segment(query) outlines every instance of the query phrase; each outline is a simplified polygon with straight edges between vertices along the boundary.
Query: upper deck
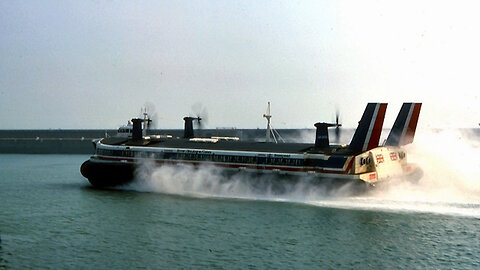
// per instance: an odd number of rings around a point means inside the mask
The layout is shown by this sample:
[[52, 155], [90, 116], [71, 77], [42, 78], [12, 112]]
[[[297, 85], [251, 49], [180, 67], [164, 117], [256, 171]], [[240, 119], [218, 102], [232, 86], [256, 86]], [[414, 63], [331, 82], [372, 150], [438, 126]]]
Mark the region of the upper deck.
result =
[[215, 142], [192, 141], [188, 139], [179, 138], [163, 139], [146, 139], [134, 141], [125, 138], [111, 137], [102, 140], [101, 142], [106, 145], [143, 146], [165, 148], [190, 149], [207, 150], [241, 151], [252, 152], [279, 153], [297, 154], [310, 153], [314, 153], [331, 154], [341, 152], [346, 155], [344, 147], [332, 145], [331, 147], [324, 149], [316, 149], [314, 144], [304, 143], [272, 143], [248, 141], [237, 141], [219, 140]]

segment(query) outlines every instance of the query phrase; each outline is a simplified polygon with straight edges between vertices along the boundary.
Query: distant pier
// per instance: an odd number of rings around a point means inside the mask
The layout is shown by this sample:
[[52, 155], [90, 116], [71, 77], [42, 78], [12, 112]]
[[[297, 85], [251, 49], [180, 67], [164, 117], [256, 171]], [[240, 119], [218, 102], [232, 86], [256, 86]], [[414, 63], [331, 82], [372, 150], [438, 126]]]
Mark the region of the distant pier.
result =
[[[0, 130], [0, 154], [94, 154], [94, 149], [92, 140], [103, 138], [107, 136], [116, 136], [117, 130], [110, 129], [106, 130], [72, 130], [52, 129], [50, 130]], [[195, 131], [197, 135], [203, 137], [220, 136], [236, 136], [243, 140], [262, 140], [265, 136], [265, 129], [245, 129], [224, 128], [220, 129], [204, 129]], [[314, 129], [285, 129], [278, 131], [286, 138], [298, 138], [300, 132], [309, 134], [312, 133], [311, 141], [314, 140]], [[155, 134], [168, 134], [178, 138], [183, 136], [183, 129], [170, 129], [166, 130], [151, 130], [150, 133]]]

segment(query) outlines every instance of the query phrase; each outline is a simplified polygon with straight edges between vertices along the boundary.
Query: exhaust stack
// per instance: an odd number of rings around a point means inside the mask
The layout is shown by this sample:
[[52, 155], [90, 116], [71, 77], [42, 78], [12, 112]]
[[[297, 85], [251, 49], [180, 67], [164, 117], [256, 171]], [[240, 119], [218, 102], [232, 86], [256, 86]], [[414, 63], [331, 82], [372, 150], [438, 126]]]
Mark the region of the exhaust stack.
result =
[[185, 121], [184, 130], [184, 138], [187, 139], [194, 138], [193, 121], [197, 119], [198, 118], [192, 117], [184, 117], [183, 120]]
[[338, 124], [322, 123], [321, 124], [320, 122], [313, 125], [317, 128], [316, 129], [315, 148], [321, 149], [325, 149], [329, 147], [329, 141], [328, 128], [330, 127], [334, 127], [339, 126]]
[[143, 119], [135, 118], [131, 120], [133, 124], [132, 139], [134, 141], [142, 140], [143, 136], [142, 125]]

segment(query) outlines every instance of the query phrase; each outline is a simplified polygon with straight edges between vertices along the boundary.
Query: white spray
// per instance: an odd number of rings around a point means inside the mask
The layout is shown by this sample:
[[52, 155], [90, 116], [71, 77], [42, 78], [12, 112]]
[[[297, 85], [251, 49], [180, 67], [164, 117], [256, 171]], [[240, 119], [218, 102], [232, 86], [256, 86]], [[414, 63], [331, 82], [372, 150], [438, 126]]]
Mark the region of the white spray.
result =
[[414, 144], [406, 146], [409, 162], [416, 163], [422, 168], [424, 175], [418, 183], [407, 181], [400, 179], [390, 182], [386, 185], [380, 186], [361, 196], [346, 199], [330, 201], [321, 200], [309, 202], [316, 205], [346, 208], [377, 209], [377, 210], [394, 211], [423, 212], [440, 214], [457, 215], [476, 217], [480, 217], [480, 161], [478, 157], [480, 153], [480, 138], [472, 132], [455, 130], [429, 131], [417, 131]]
[[312, 179], [306, 177], [290, 181], [287, 179], [280, 180], [278, 175], [272, 174], [267, 174], [253, 177], [242, 172], [226, 176], [224, 170], [211, 166], [203, 166], [195, 168], [188, 165], [170, 165], [156, 166], [154, 162], [150, 160], [146, 160], [138, 168], [135, 182], [125, 188], [147, 192], [155, 192], [180, 195], [200, 197], [213, 197], [261, 200], [290, 201], [303, 202], [321, 197], [333, 196], [338, 197], [345, 197], [352, 194], [349, 185], [332, 189], [328, 189], [322, 186], [312, 184]]
[[455, 131], [418, 131], [413, 145], [407, 146], [409, 162], [417, 163], [424, 170], [424, 177], [417, 183], [412, 183], [408, 181], [395, 181], [360, 195], [355, 195], [351, 185], [345, 185], [332, 189], [319, 185], [313, 184], [310, 178], [304, 178], [295, 183], [281, 182], [284, 186], [279, 193], [275, 175], [267, 175], [252, 179], [240, 173], [226, 178], [220, 169], [206, 166], [196, 169], [190, 166], [176, 165], [158, 166], [152, 161], [145, 161], [137, 171], [137, 180], [127, 188], [139, 191], [152, 192], [201, 197], [212, 197], [283, 201], [302, 203], [327, 207], [370, 209], [389, 211], [407, 211], [480, 217], [480, 160], [478, 156], [480, 152], [480, 140], [472, 133]]

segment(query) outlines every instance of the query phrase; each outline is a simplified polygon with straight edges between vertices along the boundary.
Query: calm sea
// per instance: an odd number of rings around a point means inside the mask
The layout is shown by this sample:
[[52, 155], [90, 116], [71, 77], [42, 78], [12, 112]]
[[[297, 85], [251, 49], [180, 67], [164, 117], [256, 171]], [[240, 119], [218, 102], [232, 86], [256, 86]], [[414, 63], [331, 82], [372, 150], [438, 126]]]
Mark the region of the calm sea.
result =
[[[235, 182], [218, 182], [213, 175], [204, 172], [196, 173], [191, 171], [175, 174], [168, 168], [156, 172], [156, 178], [166, 174], [169, 179], [130, 187], [123, 190], [99, 190], [92, 188], [79, 172], [80, 165], [89, 156], [77, 155], [0, 155], [0, 268], [13, 269], [71, 268], [78, 269], [123, 269], [142, 268], [165, 269], [191, 268], [210, 269], [393, 269], [480, 269], [480, 204], [476, 193], [459, 194], [436, 190], [439, 195], [426, 198], [404, 187], [402, 197], [391, 190], [384, 195], [372, 194], [350, 197], [340, 193], [328, 194], [315, 189], [308, 191], [304, 186], [289, 194], [278, 196], [255, 192]], [[176, 180], [181, 188], [168, 188]], [[446, 194], [453, 199], [443, 201]], [[198, 180], [204, 186], [196, 187]]]

